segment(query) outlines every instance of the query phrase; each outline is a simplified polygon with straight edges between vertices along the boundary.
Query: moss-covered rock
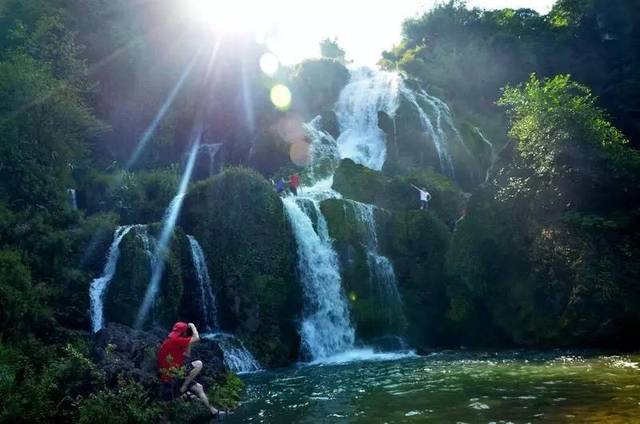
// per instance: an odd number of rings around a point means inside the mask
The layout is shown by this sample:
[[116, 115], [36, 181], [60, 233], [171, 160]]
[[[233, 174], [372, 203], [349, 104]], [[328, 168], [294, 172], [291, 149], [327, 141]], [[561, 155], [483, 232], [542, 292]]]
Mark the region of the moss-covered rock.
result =
[[411, 210], [420, 208], [419, 194], [412, 185], [426, 188], [433, 197], [428, 206], [441, 220], [451, 227], [462, 214], [466, 203], [465, 195], [455, 183], [438, 173], [428, 170], [415, 170], [402, 176], [391, 177], [357, 164], [349, 159], [343, 159], [336, 171], [333, 184], [333, 188], [348, 198], [365, 203], [370, 203], [389, 210]]
[[445, 257], [449, 244], [450, 235], [447, 227], [433, 211], [409, 210], [403, 212], [397, 211], [385, 227], [386, 238], [384, 239], [388, 253], [394, 264], [396, 275], [400, 284], [400, 291], [403, 299], [405, 313], [408, 324], [408, 339], [411, 345], [422, 348], [429, 348], [446, 344], [447, 338], [444, 319], [447, 308], [446, 278], [444, 270]]
[[228, 168], [220, 175], [194, 185], [185, 199], [181, 222], [183, 227], [199, 241], [204, 251], [217, 298], [220, 323], [224, 330], [233, 332], [243, 339], [260, 362], [267, 366], [285, 365], [298, 359], [299, 337], [296, 330], [296, 322], [301, 311], [301, 292], [295, 277], [295, 243], [286, 220], [281, 202], [270, 183], [254, 171], [240, 168]]
[[389, 281], [380, 281], [384, 276], [378, 275], [381, 266], [373, 261], [386, 261], [378, 252], [378, 230], [380, 219], [388, 220], [389, 214], [376, 209], [373, 213], [375, 228], [370, 228], [362, 219], [361, 208], [368, 207], [350, 200], [336, 199], [329, 199], [321, 202], [321, 210], [327, 222], [327, 227], [340, 261], [343, 286], [351, 305], [351, 315], [355, 324], [358, 338], [366, 342], [372, 342], [377, 338], [388, 335], [404, 335], [406, 326], [401, 303], [385, 285]]
[[[144, 298], [150, 280], [152, 264], [155, 252], [155, 236], [161, 229], [159, 224], [145, 226], [136, 226], [125, 236], [120, 244], [120, 255], [115, 275], [108, 288], [105, 298], [105, 317], [107, 322], [112, 321], [127, 325], [133, 325], [136, 321], [137, 315]], [[185, 271], [185, 255], [189, 253], [185, 248], [186, 239], [183, 232], [177, 228], [171, 241], [165, 257], [165, 269], [159, 285], [158, 295], [150, 311], [149, 316], [143, 326], [159, 325], [168, 329], [176, 321], [182, 318], [181, 307], [185, 282], [183, 275]]]
[[304, 61], [297, 66], [294, 72], [292, 79], [295, 89], [294, 95], [298, 95], [302, 100], [305, 107], [303, 113], [307, 118], [311, 118], [322, 112], [323, 110], [330, 109], [337, 99], [342, 89], [347, 83], [350, 77], [349, 72], [345, 66], [336, 60], [323, 58], [324, 59], [309, 59]]

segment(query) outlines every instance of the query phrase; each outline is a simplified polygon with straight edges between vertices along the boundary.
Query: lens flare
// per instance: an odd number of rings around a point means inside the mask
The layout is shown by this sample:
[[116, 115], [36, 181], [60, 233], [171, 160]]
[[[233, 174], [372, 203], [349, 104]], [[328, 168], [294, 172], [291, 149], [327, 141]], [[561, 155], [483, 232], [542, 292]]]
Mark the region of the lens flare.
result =
[[262, 71], [267, 75], [271, 77], [275, 76], [275, 75], [279, 68], [279, 61], [277, 57], [272, 53], [267, 52], [261, 56], [259, 64]]
[[292, 100], [292, 96], [291, 92], [287, 86], [280, 84], [273, 86], [270, 92], [270, 97], [272, 102], [277, 109], [284, 111], [288, 110], [290, 108]]
[[310, 159], [310, 146], [308, 142], [303, 141], [299, 141], [291, 144], [289, 152], [291, 161], [298, 166], [305, 166], [309, 163]]

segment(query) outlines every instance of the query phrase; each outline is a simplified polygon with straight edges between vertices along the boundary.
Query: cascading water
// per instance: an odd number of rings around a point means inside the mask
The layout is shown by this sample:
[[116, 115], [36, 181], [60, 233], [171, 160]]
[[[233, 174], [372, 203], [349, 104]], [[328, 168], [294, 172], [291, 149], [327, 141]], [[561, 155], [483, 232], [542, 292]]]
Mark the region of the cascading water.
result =
[[200, 149], [205, 151], [207, 153], [209, 160], [209, 176], [215, 175], [215, 169], [214, 167], [216, 155], [222, 146], [222, 143], [208, 143], [206, 144], [201, 144]]
[[375, 206], [350, 200], [344, 205], [351, 205], [356, 222], [364, 236], [370, 280], [374, 289], [377, 291], [377, 297], [385, 311], [388, 323], [400, 323], [404, 322], [404, 317], [403, 306], [393, 265], [389, 259], [379, 253], [378, 240], [376, 232], [376, 224], [374, 214]]
[[232, 371], [239, 374], [253, 372], [261, 370], [261, 365], [244, 345], [240, 339], [230, 334], [218, 332], [205, 334], [201, 337], [211, 340], [216, 341], [223, 352], [225, 365]]
[[490, 161], [486, 171], [485, 176], [484, 182], [486, 183], [488, 180], [492, 169], [497, 157], [493, 143], [487, 139], [478, 127], [474, 127], [474, 131], [478, 134], [482, 141], [488, 146], [490, 153]]
[[355, 333], [350, 321], [347, 303], [341, 284], [338, 259], [330, 240], [326, 224], [316, 200], [308, 199], [316, 210], [318, 232], [315, 231], [312, 221], [303, 210], [296, 199], [289, 197], [282, 200], [298, 245], [298, 268], [303, 287], [305, 304], [303, 321], [300, 330], [304, 348], [315, 362], [324, 359], [353, 348]]
[[77, 201], [76, 190], [72, 188], [67, 188], [66, 190], [70, 207], [74, 210], [78, 209]]
[[192, 259], [199, 286], [202, 321], [207, 331], [212, 331], [218, 328], [216, 301], [213, 290], [211, 280], [203, 251], [197, 240], [192, 235], [187, 235], [191, 250]]
[[446, 145], [446, 138], [441, 123], [442, 114], [440, 109], [434, 106], [434, 109], [436, 114], [435, 125], [429, 116], [420, 105], [413, 91], [403, 85], [401, 90], [404, 98], [414, 106], [419, 116], [423, 131], [427, 132], [434, 144], [438, 157], [440, 165], [440, 169], [443, 174], [451, 178], [455, 178], [455, 172], [452, 160]]
[[[337, 140], [321, 129], [321, 118], [317, 117], [306, 125], [307, 134], [311, 141], [311, 162], [308, 167], [308, 177], [314, 185], [305, 186], [301, 196], [283, 198], [284, 207], [298, 245], [298, 269], [304, 293], [304, 316], [300, 331], [304, 349], [315, 362], [338, 362], [370, 358], [378, 355], [371, 349], [354, 349], [355, 331], [351, 323], [348, 305], [342, 285], [338, 258], [328, 233], [327, 225], [319, 206], [320, 201], [331, 198], [340, 198], [339, 194], [331, 189], [333, 175], [341, 158], [349, 158], [372, 169], [380, 170], [384, 164], [387, 150], [385, 133], [378, 127], [378, 114], [381, 110], [393, 118], [399, 105], [399, 96], [402, 83], [398, 74], [387, 72], [377, 72], [366, 69], [353, 70], [350, 81], [342, 91], [335, 107], [341, 133]], [[389, 260], [377, 252], [377, 240], [371, 208], [368, 218], [359, 215], [357, 219], [367, 222], [362, 224], [370, 236], [369, 257], [372, 278], [395, 304], [401, 305], [394, 272]], [[365, 210], [368, 205], [361, 204]]]
[[102, 329], [104, 323], [103, 306], [104, 298], [109, 284], [115, 273], [118, 260], [120, 255], [120, 251], [119, 247], [122, 240], [135, 225], [119, 226], [114, 232], [113, 240], [109, 249], [107, 255], [103, 271], [101, 276], [93, 280], [90, 286], [90, 308], [92, 327], [94, 333]]
[[191, 235], [187, 235], [191, 250], [192, 258], [199, 286], [199, 290], [201, 297], [201, 319], [205, 326], [205, 331], [211, 332], [202, 336], [206, 338], [217, 341], [223, 353], [225, 363], [229, 369], [237, 373], [245, 373], [260, 370], [261, 366], [258, 362], [244, 345], [240, 339], [231, 334], [216, 332], [219, 330], [215, 295], [212, 284], [203, 249], [195, 238]]
[[321, 129], [322, 120], [321, 116], [318, 116], [304, 126], [308, 137], [312, 141], [310, 149], [310, 162], [308, 167], [309, 177], [312, 181], [318, 181], [332, 176], [340, 161], [340, 154], [336, 139], [325, 131]]
[[166, 211], [163, 220], [163, 226], [157, 244], [156, 251], [154, 255], [156, 259], [153, 263], [153, 267], [149, 284], [142, 304], [139, 310], [135, 325], [135, 328], [140, 329], [144, 323], [156, 298], [159, 289], [160, 281], [163, 275], [165, 267], [165, 258], [167, 251], [183, 201], [193, 170], [197, 154], [200, 144], [200, 138], [198, 135], [192, 145], [185, 169], [181, 179], [177, 194], [173, 199]]
[[385, 162], [387, 149], [385, 133], [378, 127], [378, 112], [383, 111], [393, 118], [399, 105], [399, 91], [402, 83], [399, 75], [391, 72], [373, 71], [369, 69], [363, 68], [352, 72], [350, 82], [343, 88], [335, 108], [341, 132], [337, 142], [341, 158], [349, 158], [360, 164], [375, 170], [381, 170]]

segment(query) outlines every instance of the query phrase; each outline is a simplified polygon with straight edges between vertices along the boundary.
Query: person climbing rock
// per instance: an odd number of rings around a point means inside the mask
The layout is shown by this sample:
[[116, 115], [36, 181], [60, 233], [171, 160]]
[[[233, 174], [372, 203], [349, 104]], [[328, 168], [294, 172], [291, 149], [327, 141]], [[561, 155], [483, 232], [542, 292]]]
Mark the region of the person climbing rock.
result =
[[[158, 352], [157, 359], [160, 376], [161, 381], [174, 388], [179, 381], [177, 378], [181, 373], [184, 368], [185, 358], [190, 358], [191, 354], [191, 345], [200, 342], [200, 337], [196, 327], [193, 323], [177, 322], [174, 325], [172, 330], [162, 344]], [[179, 393], [189, 399], [199, 399], [210, 411], [215, 416], [226, 413], [215, 408], [210, 403], [202, 385], [194, 380], [202, 370], [204, 364], [199, 360], [193, 360], [186, 366], [185, 375], [179, 390]]]
[[283, 178], [280, 178], [276, 181], [275, 186], [276, 192], [280, 195], [284, 192], [286, 188], [286, 184]]
[[424, 186], [422, 189], [412, 184], [411, 186], [414, 188], [419, 191], [420, 199], [420, 208], [421, 210], [428, 209], [428, 203], [431, 199], [431, 195]]
[[297, 173], [290, 176], [289, 185], [290, 189], [293, 194], [297, 196], [298, 192], [297, 191], [300, 183], [299, 179], [299, 175]]

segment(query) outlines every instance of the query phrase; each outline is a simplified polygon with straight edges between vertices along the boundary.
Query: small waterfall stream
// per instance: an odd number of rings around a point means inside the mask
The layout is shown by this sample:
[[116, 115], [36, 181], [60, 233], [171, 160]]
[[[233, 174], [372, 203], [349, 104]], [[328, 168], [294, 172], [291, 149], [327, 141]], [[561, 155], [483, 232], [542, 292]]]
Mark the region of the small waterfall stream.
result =
[[207, 154], [209, 161], [209, 176], [215, 175], [215, 167], [214, 169], [216, 155], [222, 147], [222, 143], [204, 143], [200, 145], [200, 150], [204, 150]]
[[202, 321], [207, 331], [211, 331], [218, 328], [216, 300], [214, 294], [211, 280], [203, 251], [200, 245], [192, 235], [187, 235], [188, 240], [190, 245], [192, 260], [199, 285], [201, 311]]
[[120, 254], [120, 243], [134, 226], [130, 225], [117, 227], [114, 232], [113, 240], [107, 254], [103, 271], [100, 277], [94, 279], [90, 285], [90, 309], [92, 328], [94, 333], [102, 329], [104, 322], [104, 298], [108, 289], [108, 286], [112, 279], [116, 271], [117, 264]]
[[394, 269], [390, 259], [379, 253], [378, 240], [376, 232], [376, 224], [374, 214], [375, 206], [351, 200], [348, 200], [345, 205], [350, 205], [353, 210], [356, 222], [364, 236], [370, 282], [377, 296], [378, 301], [385, 311], [387, 317], [387, 321], [391, 323], [404, 321], [404, 317], [403, 306]]
[[203, 337], [217, 341], [223, 352], [225, 363], [230, 370], [239, 373], [253, 372], [261, 369], [260, 365], [250, 352], [244, 345], [240, 339], [230, 334], [218, 332], [219, 328], [216, 303], [216, 299], [205, 256], [202, 248], [196, 239], [191, 235], [187, 235], [190, 246], [192, 259], [198, 282], [201, 299], [201, 319], [205, 326], [206, 333]]
[[68, 198], [69, 205], [73, 210], [77, 210], [78, 208], [76, 190], [72, 188], [67, 188], [66, 190]]

